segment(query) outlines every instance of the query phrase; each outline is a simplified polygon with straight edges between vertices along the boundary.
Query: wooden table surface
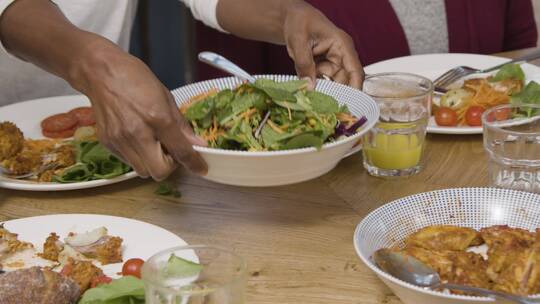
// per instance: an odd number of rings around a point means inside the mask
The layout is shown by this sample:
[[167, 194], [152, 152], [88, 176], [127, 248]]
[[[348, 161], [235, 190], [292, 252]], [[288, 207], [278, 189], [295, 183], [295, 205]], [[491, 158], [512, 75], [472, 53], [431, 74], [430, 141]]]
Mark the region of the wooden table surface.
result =
[[[369, 176], [363, 168], [361, 155], [357, 154], [342, 161], [336, 169], [318, 179], [294, 185], [272, 188], [244, 188], [215, 184], [184, 172], [178, 172], [169, 179], [183, 193], [179, 199], [158, 196], [153, 193], [158, 184], [150, 180], [137, 179], [106, 187], [76, 191], [49, 193], [36, 193], [0, 189], [0, 220], [59, 213], [93, 213], [120, 216], [142, 220], [165, 228], [179, 235], [191, 244], [212, 244], [231, 249], [245, 257], [248, 263], [249, 275], [246, 291], [246, 303], [401, 303], [356, 256], [352, 241], [355, 226], [369, 212], [387, 202], [408, 195], [441, 188], [487, 186], [487, 161], [482, 146], [481, 135], [463, 136], [428, 135], [426, 152], [427, 166], [421, 173], [408, 179], [384, 180]], [[501, 54], [510, 57], [532, 51], [530, 49]]]

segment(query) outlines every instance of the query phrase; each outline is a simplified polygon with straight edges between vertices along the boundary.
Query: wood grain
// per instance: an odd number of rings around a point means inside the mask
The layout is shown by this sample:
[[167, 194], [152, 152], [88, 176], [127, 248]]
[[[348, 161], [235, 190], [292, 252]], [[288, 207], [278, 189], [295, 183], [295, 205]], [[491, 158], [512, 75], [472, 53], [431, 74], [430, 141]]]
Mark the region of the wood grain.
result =
[[[157, 186], [154, 181], [140, 179], [100, 188], [68, 192], [40, 193], [0, 190], [0, 221], [37, 215], [63, 213], [95, 213], [129, 217], [158, 225], [176, 233], [192, 244], [205, 243], [230, 248], [246, 258], [250, 275], [246, 292], [246, 303], [401, 303], [357, 258], [351, 241], [355, 226], [367, 213], [387, 202], [410, 194], [444, 188], [487, 185], [487, 161], [483, 150], [481, 136], [459, 136], [429, 135], [427, 139], [426, 166], [421, 173], [408, 179], [388, 180], [371, 177], [363, 170], [361, 154], [344, 159], [333, 171], [318, 179], [295, 185], [271, 188], [243, 188], [216, 184], [180, 171], [169, 179], [183, 193], [179, 199], [158, 196], [153, 193]], [[530, 50], [503, 54], [511, 57]]]

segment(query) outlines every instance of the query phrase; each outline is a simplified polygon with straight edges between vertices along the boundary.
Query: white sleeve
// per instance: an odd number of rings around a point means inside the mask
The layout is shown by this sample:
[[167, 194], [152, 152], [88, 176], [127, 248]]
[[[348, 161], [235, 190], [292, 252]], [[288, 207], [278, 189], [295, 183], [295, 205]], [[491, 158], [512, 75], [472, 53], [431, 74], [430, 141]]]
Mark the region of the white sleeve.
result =
[[[3, 13], [7, 8], [10, 4], [11, 4], [16, 0], [0, 0], [0, 17], [1, 17]], [[13, 55], [9, 54], [0, 40], [0, 56], [9, 56], [15, 58]]]
[[219, 0], [180, 0], [188, 7], [189, 7], [193, 15], [196, 19], [201, 21], [205, 24], [213, 28], [223, 32], [227, 32], [219, 25], [217, 18], [217, 5]]

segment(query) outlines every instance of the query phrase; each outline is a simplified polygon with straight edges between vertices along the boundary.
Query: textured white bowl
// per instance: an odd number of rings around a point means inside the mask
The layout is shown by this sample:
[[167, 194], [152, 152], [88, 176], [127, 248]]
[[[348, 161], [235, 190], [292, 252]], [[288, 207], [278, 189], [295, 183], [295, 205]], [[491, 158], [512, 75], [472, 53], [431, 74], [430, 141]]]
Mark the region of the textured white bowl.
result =
[[507, 225], [533, 231], [540, 226], [540, 195], [526, 192], [493, 188], [458, 188], [422, 193], [399, 199], [386, 204], [373, 211], [358, 224], [354, 236], [354, 246], [359, 257], [405, 304], [457, 304], [487, 302], [493, 302], [493, 300], [483, 297], [462, 296], [427, 290], [404, 282], [386, 273], [378, 268], [371, 259], [372, 253], [381, 248], [385, 248], [402, 243], [406, 236], [423, 227], [443, 224], [463, 226], [478, 229], [493, 225]]
[[[291, 184], [319, 177], [333, 169], [341, 159], [358, 149], [352, 150], [365, 132], [374, 126], [379, 117], [379, 109], [375, 101], [361, 91], [334, 82], [323, 80], [318, 80], [316, 90], [332, 96], [341, 104], [346, 104], [353, 115], [358, 117], [365, 116], [367, 121], [356, 134], [341, 140], [323, 145], [322, 149], [318, 151], [314, 148], [307, 148], [281, 151], [259, 152], [236, 151], [194, 146], [195, 150], [199, 152], [208, 164], [209, 172], [204, 178], [219, 183], [242, 186], [273, 186]], [[178, 105], [182, 104], [192, 97], [214, 88], [222, 89], [235, 87], [242, 82], [234, 77], [227, 77], [191, 84], [172, 91]], [[298, 78], [288, 75], [263, 75], [258, 77], [270, 78], [280, 82]]]

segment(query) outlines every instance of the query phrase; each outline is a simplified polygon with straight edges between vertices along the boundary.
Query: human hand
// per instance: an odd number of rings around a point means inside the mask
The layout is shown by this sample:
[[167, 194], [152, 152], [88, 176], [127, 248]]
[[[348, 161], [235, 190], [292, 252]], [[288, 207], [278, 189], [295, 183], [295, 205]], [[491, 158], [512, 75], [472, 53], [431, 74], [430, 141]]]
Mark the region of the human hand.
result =
[[291, 2], [290, 8], [288, 6], [284, 26], [284, 36], [289, 56], [294, 60], [297, 73], [301, 78], [306, 77], [314, 83], [316, 76], [321, 75], [327, 76], [338, 82], [360, 89], [365, 75], [357, 54], [351, 37], [342, 30], [338, 28], [319, 11], [304, 2]]
[[143, 177], [151, 176], [154, 180], [163, 180], [180, 164], [198, 174], [204, 174], [208, 171], [206, 164], [200, 155], [192, 149], [192, 145], [207, 145], [204, 141], [195, 136], [187, 121], [181, 115], [171, 94], [153, 74], [147, 66], [138, 59], [112, 46], [99, 48], [83, 66], [80, 70], [84, 71], [72, 85], [90, 98], [96, 117], [99, 140], [111, 151], [133, 167], [138, 174]]

